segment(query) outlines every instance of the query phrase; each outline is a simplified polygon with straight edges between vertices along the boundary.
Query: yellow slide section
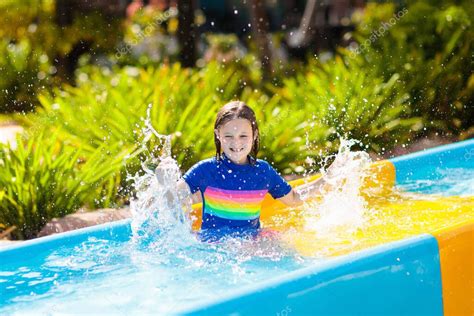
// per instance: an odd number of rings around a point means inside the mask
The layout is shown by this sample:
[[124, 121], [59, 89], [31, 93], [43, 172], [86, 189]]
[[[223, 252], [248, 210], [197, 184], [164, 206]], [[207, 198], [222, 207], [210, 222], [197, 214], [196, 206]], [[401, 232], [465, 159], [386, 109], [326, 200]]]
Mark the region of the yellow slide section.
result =
[[[437, 230], [433, 234], [438, 241], [441, 266], [441, 273], [443, 289], [443, 302], [445, 315], [474, 315], [474, 219], [469, 221], [462, 222], [457, 225]], [[474, 210], [471, 205], [471, 213]]]

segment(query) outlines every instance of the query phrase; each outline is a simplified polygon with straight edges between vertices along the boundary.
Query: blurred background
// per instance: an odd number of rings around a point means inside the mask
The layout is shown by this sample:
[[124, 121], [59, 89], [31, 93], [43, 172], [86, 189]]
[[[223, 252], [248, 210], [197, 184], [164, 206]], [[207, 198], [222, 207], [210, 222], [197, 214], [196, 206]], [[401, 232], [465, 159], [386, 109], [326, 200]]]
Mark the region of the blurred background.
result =
[[471, 138], [474, 134], [473, 18], [474, 6], [470, 0], [382, 1], [344, 0], [132, 0], [1, 0], [0, 9], [0, 231], [15, 227], [12, 238], [32, 238], [50, 219], [64, 216], [80, 208], [89, 209], [126, 206], [133, 193], [127, 176], [141, 170], [141, 162], [151, 155], [159, 155], [161, 145], [158, 139], [146, 138], [143, 130], [148, 109], [150, 122], [159, 133], [172, 135], [173, 154], [184, 171], [198, 161], [214, 154], [212, 127], [218, 109], [230, 100], [241, 99], [254, 109], [259, 119], [261, 138], [260, 158], [268, 159], [282, 174], [292, 177], [318, 172], [326, 156], [336, 152], [341, 137], [359, 140], [358, 149], [366, 150], [374, 159], [385, 158], [436, 145]]

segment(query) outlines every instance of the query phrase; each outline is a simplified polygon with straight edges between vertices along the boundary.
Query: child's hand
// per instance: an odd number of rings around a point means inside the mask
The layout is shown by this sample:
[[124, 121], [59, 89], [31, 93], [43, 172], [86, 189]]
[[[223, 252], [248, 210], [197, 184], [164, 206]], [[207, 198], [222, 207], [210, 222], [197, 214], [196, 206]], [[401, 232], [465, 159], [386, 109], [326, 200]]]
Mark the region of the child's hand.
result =
[[350, 152], [348, 151], [344, 151], [337, 154], [334, 161], [332, 163], [325, 171], [325, 173], [328, 177], [332, 177], [336, 175], [337, 171], [342, 169], [347, 163], [350, 159]]
[[178, 167], [176, 163], [171, 157], [166, 157], [168, 158], [163, 159], [160, 163], [155, 170], [155, 175], [158, 182], [161, 185], [171, 184], [171, 181], [176, 180], [175, 178], [175, 174]]

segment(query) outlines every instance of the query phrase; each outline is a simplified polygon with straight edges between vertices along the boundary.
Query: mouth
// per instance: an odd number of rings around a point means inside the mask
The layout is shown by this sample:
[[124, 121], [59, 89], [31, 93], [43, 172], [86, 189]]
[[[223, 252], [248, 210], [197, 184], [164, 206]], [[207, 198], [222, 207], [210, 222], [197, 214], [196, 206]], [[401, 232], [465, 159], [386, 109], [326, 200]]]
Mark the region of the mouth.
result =
[[245, 148], [230, 148], [230, 151], [236, 153], [242, 152], [244, 149]]

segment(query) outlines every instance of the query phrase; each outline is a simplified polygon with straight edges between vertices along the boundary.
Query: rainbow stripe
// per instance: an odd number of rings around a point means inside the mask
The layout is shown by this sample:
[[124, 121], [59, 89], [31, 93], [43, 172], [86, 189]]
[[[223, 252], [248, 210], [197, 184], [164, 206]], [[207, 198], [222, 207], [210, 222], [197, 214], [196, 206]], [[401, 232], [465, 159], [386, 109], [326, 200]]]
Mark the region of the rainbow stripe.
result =
[[204, 211], [210, 214], [221, 218], [235, 220], [252, 220], [258, 218], [260, 215], [261, 204], [268, 190], [228, 190], [220, 189], [208, 186], [204, 193]]

